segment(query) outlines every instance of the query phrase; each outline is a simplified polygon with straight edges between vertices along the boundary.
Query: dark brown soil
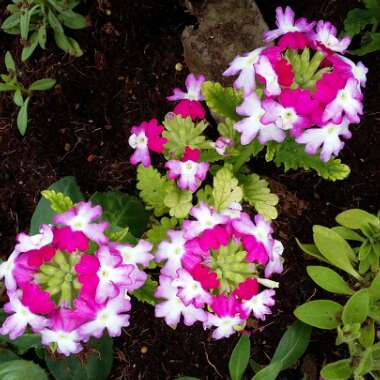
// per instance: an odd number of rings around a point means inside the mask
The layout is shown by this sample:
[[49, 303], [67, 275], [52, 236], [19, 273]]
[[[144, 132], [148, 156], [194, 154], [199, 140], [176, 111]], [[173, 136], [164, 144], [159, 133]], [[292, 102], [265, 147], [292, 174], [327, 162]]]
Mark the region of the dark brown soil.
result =
[[[11, 252], [16, 234], [26, 229], [41, 191], [64, 175], [74, 175], [85, 193], [90, 194], [97, 190], [116, 189], [133, 193], [135, 169], [128, 164], [130, 150], [127, 143], [130, 127], [143, 120], [154, 117], [160, 118], [171, 109], [165, 98], [174, 86], [180, 84], [187, 73], [175, 71], [175, 64], [183, 61], [180, 35], [185, 25], [196, 21], [179, 6], [177, 0], [83, 0], [79, 12], [89, 15], [92, 27], [72, 33], [86, 53], [80, 59], [70, 59], [49, 43], [46, 53], [39, 51], [27, 64], [19, 66], [21, 76], [27, 83], [46, 76], [55, 78], [59, 84], [54, 90], [35, 97], [30, 112], [30, 120], [26, 138], [21, 138], [15, 126], [15, 109], [7, 94], [1, 96], [0, 113], [0, 253], [5, 257]], [[293, 321], [292, 310], [311, 296], [317, 290], [305, 274], [305, 259], [295, 244], [294, 237], [310, 242], [312, 224], [334, 225], [334, 215], [346, 208], [358, 207], [377, 212], [380, 189], [380, 126], [378, 73], [380, 69], [380, 54], [372, 54], [362, 59], [370, 70], [365, 96], [366, 113], [361, 124], [353, 128], [353, 136], [343, 151], [342, 160], [350, 165], [352, 173], [344, 182], [328, 183], [311, 173], [291, 172], [285, 173], [260, 159], [254, 164], [255, 171], [273, 179], [273, 189], [281, 195], [280, 216], [275, 222], [277, 236], [284, 242], [286, 263], [274, 315], [252, 332], [253, 358], [261, 364], [267, 363], [287, 325]], [[220, 341], [211, 341], [209, 332], [204, 332], [200, 326], [189, 328], [180, 326], [174, 331], [155, 318], [151, 306], [134, 304], [131, 325], [115, 343], [115, 362], [111, 379], [174, 379], [180, 375], [198, 376], [203, 379], [226, 379], [228, 358], [238, 337]], [[347, 11], [356, 5], [358, 1], [334, 0], [312, 1], [290, 0], [286, 4], [293, 6], [300, 16], [330, 19], [340, 27]], [[313, 336], [304, 365], [309, 373], [317, 373], [324, 361], [337, 358], [333, 334], [318, 331]], [[272, 0], [258, 0], [258, 4], [270, 26], [274, 25], [274, 9], [280, 3]], [[20, 56], [21, 46], [14, 43], [15, 39], [2, 33], [0, 44], [3, 52], [10, 49], [15, 57]], [[296, 369], [285, 372], [280, 379], [301, 379], [301, 361]]]

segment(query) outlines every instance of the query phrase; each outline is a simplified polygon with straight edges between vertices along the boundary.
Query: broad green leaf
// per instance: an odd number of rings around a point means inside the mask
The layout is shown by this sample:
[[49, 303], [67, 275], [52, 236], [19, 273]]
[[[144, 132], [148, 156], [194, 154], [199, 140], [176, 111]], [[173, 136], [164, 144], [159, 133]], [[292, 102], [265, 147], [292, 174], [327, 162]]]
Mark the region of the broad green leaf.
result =
[[169, 212], [170, 216], [180, 219], [183, 219], [187, 217], [189, 212], [192, 207], [192, 193], [189, 191], [184, 191], [178, 188], [175, 183], [172, 181], [166, 185], [166, 194], [162, 202], [169, 208]]
[[0, 92], [14, 91], [16, 88], [14, 84], [6, 83], [0, 83]]
[[148, 241], [156, 245], [160, 243], [162, 241], [167, 239], [167, 231], [176, 227], [178, 223], [178, 220], [174, 218], [162, 217], [158, 224], [153, 224], [150, 230], [148, 230], [146, 234], [147, 238]]
[[9, 72], [13, 71], [14, 73], [16, 70], [16, 66], [12, 56], [10, 52], [8, 50], [5, 55], [5, 65], [8, 71]]
[[300, 320], [305, 323], [317, 328], [324, 329], [334, 329], [338, 327], [340, 323], [340, 315], [343, 309], [341, 305], [333, 301], [327, 300], [314, 300], [306, 303], [296, 308], [294, 315]]
[[338, 233], [343, 239], [348, 240], [364, 242], [365, 240], [365, 238], [354, 231], [348, 228], [340, 226], [336, 226], [338, 227], [332, 227], [332, 230]]
[[352, 265], [350, 260], [352, 260], [355, 258], [355, 254], [349, 244], [338, 234], [332, 230], [328, 228], [323, 226], [315, 225], [313, 228], [313, 236], [316, 246], [321, 253], [331, 264], [348, 273], [358, 280], [361, 279], [360, 275], [355, 270]]
[[158, 217], [162, 215], [168, 211], [168, 209], [165, 205], [163, 201], [166, 195], [165, 186], [166, 188], [167, 181], [158, 171], [158, 170], [152, 167], [145, 168], [144, 166], [140, 164], [137, 169], [137, 183], [136, 187], [140, 190], [140, 196], [145, 203], [147, 209], [151, 209], [154, 211], [154, 215]]
[[321, 266], [309, 266], [306, 268], [308, 274], [314, 282], [322, 288], [332, 293], [342, 294], [347, 295], [352, 295], [354, 292], [340, 275], [333, 270], [329, 268]]
[[[54, 212], [51, 208], [50, 203], [46, 198], [42, 197], [37, 205], [32, 217], [31, 222], [30, 233], [35, 234], [39, 233], [40, 225], [45, 224], [52, 224]], [[84, 197], [79, 188], [74, 177], [70, 176], [63, 178], [56, 182], [51, 185], [47, 190], [53, 190], [62, 193], [67, 196], [75, 203], [82, 201]]]
[[369, 293], [371, 298], [376, 301], [379, 300], [380, 300], [380, 273], [378, 273], [374, 278], [369, 288]]
[[357, 366], [354, 371], [355, 376], [365, 375], [371, 371], [373, 364], [373, 359], [372, 352], [369, 348], [361, 354], [361, 358], [358, 365]]
[[269, 188], [268, 183], [265, 179], [260, 178], [257, 174], [252, 174], [248, 176], [241, 176], [239, 179], [243, 192], [243, 197], [249, 204], [255, 208], [257, 212], [261, 214], [268, 220], [277, 218], [278, 214], [275, 206], [278, 204], [279, 200], [278, 196], [272, 193]]
[[230, 169], [226, 167], [222, 167], [216, 174], [213, 181], [213, 191], [212, 193], [214, 202], [214, 206], [218, 211], [222, 211], [229, 207], [232, 202], [240, 203], [242, 199], [243, 194], [242, 189], [238, 186], [238, 181], [233, 175]]
[[89, 343], [89, 351], [87, 356], [81, 360], [78, 356], [74, 355], [67, 357], [52, 358], [47, 352], [45, 356], [45, 360], [48, 368], [56, 380], [107, 380], [113, 364], [113, 346], [112, 337], [104, 336], [98, 340], [92, 339]]
[[166, 159], [181, 159], [187, 146], [193, 149], [210, 149], [211, 147], [210, 143], [206, 139], [203, 133], [207, 127], [207, 123], [203, 121], [196, 124], [192, 121], [190, 117], [184, 118], [180, 115], [176, 115], [166, 119], [163, 123], [165, 127], [165, 130], [162, 135], [168, 140], [164, 147], [165, 151], [164, 152]]
[[38, 365], [31, 361], [23, 360], [12, 360], [0, 364], [0, 379], [3, 380], [48, 380], [48, 376], [46, 372]]
[[250, 348], [251, 348], [249, 335], [243, 333], [240, 338], [233, 351], [229, 360], [229, 370], [230, 376], [232, 380], [241, 380], [244, 373], [248, 365], [250, 356]]
[[41, 337], [39, 334], [29, 333], [24, 333], [23, 335], [14, 340], [9, 339], [9, 343], [16, 348], [16, 350], [19, 355], [23, 355], [29, 350], [33, 348], [35, 349], [41, 347]]
[[340, 159], [331, 159], [326, 163], [321, 160], [319, 155], [310, 155], [304, 151], [304, 146], [295, 142], [294, 140], [287, 139], [282, 144], [271, 142], [267, 144], [266, 161], [274, 161], [277, 167], [284, 166], [285, 173], [286, 172], [291, 169], [295, 170], [301, 168], [305, 170], [312, 170], [316, 171], [318, 175], [325, 179], [333, 181], [345, 179], [349, 174], [351, 169], [346, 165], [341, 163]]
[[56, 80], [48, 78], [44, 78], [36, 81], [31, 84], [29, 88], [30, 91], [42, 91], [50, 89], [55, 86], [56, 82]]
[[351, 367], [351, 363], [350, 359], [344, 359], [331, 363], [327, 364], [322, 370], [321, 372], [321, 376], [326, 380], [345, 380], [350, 378], [353, 373], [353, 368]]
[[41, 192], [42, 196], [48, 200], [50, 200], [49, 201], [51, 205], [51, 209], [56, 213], [62, 213], [68, 210], [74, 206], [74, 205], [73, 201], [69, 197], [62, 193], [58, 192], [54, 190], [45, 190]]
[[15, 104], [19, 107], [22, 107], [24, 102], [20, 89], [17, 89], [14, 93], [13, 100]]
[[342, 319], [344, 324], [352, 324], [357, 323], [361, 324], [365, 321], [368, 315], [369, 311], [369, 294], [367, 289], [361, 289], [349, 298], [349, 299], [345, 305], [342, 314]]
[[32, 33], [27, 42], [27, 45], [23, 48], [21, 58], [22, 62], [24, 62], [32, 55], [38, 44], [38, 31], [36, 31]]
[[236, 122], [242, 118], [236, 113], [236, 107], [240, 105], [243, 100], [243, 96], [241, 91], [237, 91], [230, 87], [224, 87], [219, 83], [209, 81], [205, 81], [202, 86], [202, 93], [204, 96], [206, 102], [211, 111], [216, 113], [217, 115], [225, 117]]
[[347, 228], [354, 229], [359, 229], [365, 224], [372, 223], [376, 225], [380, 225], [380, 221], [376, 216], [365, 211], [360, 209], [350, 209], [341, 213], [336, 216], [336, 221], [343, 226]]
[[17, 126], [19, 131], [22, 136], [24, 136], [26, 132], [28, 121], [28, 106], [30, 99], [30, 97], [27, 97], [25, 101], [21, 107], [18, 113], [17, 118]]
[[275, 362], [271, 363], [270, 364], [262, 369], [253, 376], [251, 380], [275, 380], [280, 372], [281, 372], [282, 365], [280, 361]]
[[301, 243], [296, 237], [297, 246], [298, 245], [302, 251], [310, 256], [311, 256], [318, 259], [319, 260], [326, 263], [330, 263], [325, 259], [314, 244], [305, 244]]
[[132, 292], [131, 295], [137, 298], [138, 301], [142, 302], [147, 303], [154, 306], [158, 303], [158, 300], [154, 295], [158, 285], [157, 281], [152, 280], [149, 276], [144, 285], [140, 288]]
[[7, 349], [1, 348], [0, 349], [0, 364], [11, 361], [12, 360], [16, 360], [20, 359], [18, 355], [17, 355], [12, 351]]
[[350, 10], [347, 15], [344, 21], [344, 27], [345, 31], [348, 35], [352, 37], [360, 33], [365, 27], [373, 22], [374, 18], [371, 12], [365, 9], [361, 9], [355, 8], [357, 9]]
[[141, 201], [137, 198], [121, 192], [112, 191], [103, 193], [97, 192], [89, 199], [94, 203], [101, 205], [103, 210], [103, 214], [102, 218], [110, 223], [111, 226], [116, 226], [122, 228], [129, 227], [130, 232], [136, 237], [140, 237], [145, 231], [148, 223], [149, 215]]
[[20, 22], [20, 13], [16, 13], [18, 14], [13, 14], [6, 18], [1, 26], [2, 29], [7, 33], [15, 27], [19, 26]]
[[60, 18], [63, 22], [65, 26], [71, 29], [82, 29], [87, 27], [88, 25], [87, 21], [85, 17], [71, 10], [66, 10], [68, 11], [65, 11], [60, 14]]

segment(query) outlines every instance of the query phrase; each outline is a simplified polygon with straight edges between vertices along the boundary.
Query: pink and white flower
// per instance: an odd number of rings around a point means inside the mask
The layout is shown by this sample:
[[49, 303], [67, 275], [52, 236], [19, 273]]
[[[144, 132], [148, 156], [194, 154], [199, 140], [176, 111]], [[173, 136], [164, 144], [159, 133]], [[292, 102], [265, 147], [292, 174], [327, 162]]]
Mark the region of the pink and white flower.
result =
[[251, 298], [251, 299], [243, 301], [242, 308], [247, 312], [252, 312], [255, 318], [265, 321], [267, 315], [272, 313], [270, 308], [275, 304], [274, 298], [275, 292], [273, 289], [266, 289]]
[[305, 151], [310, 154], [317, 154], [318, 149], [322, 148], [320, 154], [322, 161], [327, 162], [333, 155], [337, 156], [345, 144], [340, 138], [341, 136], [347, 139], [351, 138], [351, 133], [348, 128], [349, 124], [349, 120], [347, 118], [343, 118], [342, 122], [338, 124], [329, 121], [323, 128], [312, 128], [305, 131], [295, 140], [300, 144], [305, 144]]
[[295, 21], [295, 15], [292, 9], [288, 6], [284, 10], [280, 7], [276, 7], [276, 21], [277, 29], [272, 30], [264, 33], [264, 41], [267, 42], [272, 41], [285, 34], [291, 32], [301, 32], [308, 33], [314, 28], [315, 22], [308, 23], [308, 22], [305, 18], [301, 18]]
[[262, 105], [258, 97], [255, 93], [251, 94], [246, 96], [243, 102], [236, 110], [238, 114], [246, 117], [240, 121], [234, 124], [234, 129], [241, 133], [241, 145], [248, 145], [257, 137], [261, 145], [269, 141], [283, 142], [286, 136], [284, 131], [273, 123], [262, 124], [262, 118], [265, 114], [265, 110]]
[[54, 330], [48, 328], [41, 330], [41, 341], [43, 345], [49, 346], [53, 343], [57, 345], [57, 351], [63, 355], [68, 356], [79, 353], [83, 348], [80, 342], [82, 340], [82, 336], [78, 332], [77, 330], [67, 331], [62, 330], [58, 329]]
[[317, 45], [321, 46], [329, 51], [344, 53], [348, 47], [351, 42], [351, 38], [347, 36], [340, 40], [336, 37], [337, 31], [335, 27], [330, 22], [321, 20], [317, 22], [316, 32], [313, 36], [313, 40], [317, 43]]
[[38, 249], [51, 243], [53, 239], [53, 235], [52, 231], [51, 226], [45, 224], [40, 226], [40, 234], [31, 235], [31, 236], [25, 233], [21, 233], [17, 235], [17, 239], [18, 243], [16, 245], [15, 250], [21, 252], [29, 251]]
[[255, 66], [257, 75], [261, 78], [265, 80], [265, 84], [264, 93], [268, 96], [275, 96], [281, 94], [281, 89], [276, 71], [274, 69], [269, 59], [265, 56], [261, 56], [259, 60]]

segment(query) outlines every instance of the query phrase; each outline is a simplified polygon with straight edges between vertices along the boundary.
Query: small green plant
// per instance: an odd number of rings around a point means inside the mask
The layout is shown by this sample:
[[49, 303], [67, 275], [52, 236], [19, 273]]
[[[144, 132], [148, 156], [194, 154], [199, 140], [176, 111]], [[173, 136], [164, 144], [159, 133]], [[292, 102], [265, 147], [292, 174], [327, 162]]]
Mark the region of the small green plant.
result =
[[[276, 380], [280, 372], [293, 366], [296, 362], [304, 353], [310, 341], [311, 327], [299, 321], [296, 321], [288, 327], [281, 339], [269, 364], [262, 368], [257, 362], [250, 358], [251, 345], [249, 335], [242, 334], [232, 353], [228, 364], [230, 380], [241, 380], [246, 372], [249, 365], [255, 374], [250, 380]], [[197, 378], [184, 376], [176, 380], [201, 380]]]
[[73, 56], [80, 57], [83, 53], [77, 41], [70, 37], [66, 36], [64, 27], [72, 29], [80, 29], [85, 28], [88, 24], [85, 17], [72, 10], [80, 3], [76, 0], [13, 0], [13, 4], [6, 6], [10, 16], [6, 18], [1, 27], [6, 33], [20, 35], [24, 45], [22, 53], [22, 61], [26, 61], [31, 56], [38, 45], [44, 50], [46, 46], [48, 29], [53, 29], [54, 37], [56, 43], [59, 48]]
[[344, 23], [345, 32], [352, 37], [358, 35], [362, 32], [364, 32], [361, 38], [361, 47], [351, 52], [353, 54], [361, 56], [380, 50], [380, 32], [379, 28], [380, 18], [380, 0], [363, 0], [366, 9], [359, 8], [355, 8], [348, 13]]
[[54, 86], [56, 82], [54, 79], [46, 78], [35, 81], [27, 88], [18, 81], [16, 65], [14, 60], [10, 52], [7, 52], [4, 59], [6, 68], [9, 73], [0, 75], [1, 80], [0, 85], [0, 92], [13, 92], [13, 100], [16, 106], [20, 108], [17, 117], [17, 126], [21, 135], [25, 135], [28, 122], [28, 106], [34, 91], [42, 91], [50, 89]]
[[380, 214], [376, 216], [360, 209], [351, 209], [337, 215], [336, 220], [340, 226], [331, 228], [315, 225], [313, 229], [314, 244], [298, 244], [304, 252], [344, 272], [343, 276], [334, 270], [326, 266], [308, 266], [307, 271], [312, 280], [323, 289], [334, 294], [349, 297], [347, 301], [339, 303], [328, 299], [313, 300], [298, 307], [294, 313], [298, 319], [312, 326], [322, 329], [337, 330], [336, 346], [344, 343], [348, 346], [349, 357], [326, 365], [321, 372], [321, 376], [326, 380], [352, 379], [363, 380], [369, 376], [375, 379], [380, 379], [380, 349], [379, 334], [380, 312], [380, 273], [379, 269], [380, 255]]

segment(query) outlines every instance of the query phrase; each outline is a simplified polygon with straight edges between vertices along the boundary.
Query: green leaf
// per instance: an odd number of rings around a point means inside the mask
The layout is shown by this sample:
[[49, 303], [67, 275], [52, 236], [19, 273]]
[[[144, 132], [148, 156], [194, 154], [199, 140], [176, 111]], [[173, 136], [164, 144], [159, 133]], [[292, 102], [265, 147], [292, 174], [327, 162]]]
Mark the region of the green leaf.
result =
[[34, 31], [28, 40], [27, 43], [27, 45], [23, 48], [21, 58], [22, 62], [24, 62], [32, 55], [38, 44], [38, 31]]
[[188, 376], [183, 376], [175, 379], [178, 380], [202, 380], [202, 379], [194, 377]]
[[44, 78], [46, 79], [41, 79], [34, 82], [30, 85], [29, 90], [32, 91], [42, 91], [50, 89], [55, 86], [56, 82], [56, 80], [48, 78]]
[[189, 212], [192, 207], [192, 193], [189, 191], [184, 191], [180, 189], [176, 186], [175, 182], [171, 181], [166, 185], [166, 194], [163, 200], [164, 204], [169, 208], [169, 212], [170, 216], [180, 219], [183, 219], [187, 217]]
[[87, 21], [85, 17], [71, 10], [66, 10], [68, 11], [65, 11], [60, 14], [60, 18], [63, 22], [65, 26], [71, 29], [82, 29], [87, 27], [88, 25]]
[[168, 210], [163, 201], [166, 195], [165, 186], [166, 188], [167, 181], [158, 171], [158, 170], [152, 167], [145, 168], [143, 165], [139, 165], [137, 169], [137, 183], [136, 187], [140, 190], [140, 196], [145, 203], [147, 209], [151, 209], [154, 211], [154, 215], [158, 217], [162, 215], [168, 211]]
[[[40, 226], [43, 224], [51, 224], [53, 221], [53, 217], [54, 213], [50, 206], [50, 202], [46, 199], [42, 197], [37, 205], [32, 217], [31, 222], [30, 233], [35, 234], [39, 233]], [[69, 198], [75, 203], [82, 201], [84, 197], [79, 188], [74, 177], [70, 176], [63, 178], [56, 182], [51, 185], [47, 190], [53, 190], [62, 193]]]
[[64, 194], [59, 192], [57, 192], [54, 190], [45, 190], [41, 192], [42, 196], [50, 202], [51, 208], [55, 213], [62, 213], [70, 209], [74, 206], [74, 204], [70, 198]]
[[350, 229], [345, 227], [338, 226], [336, 227], [332, 227], [332, 230], [338, 233], [343, 239], [348, 240], [364, 242], [365, 240], [365, 238], [360, 235], [356, 232]]
[[348, 273], [355, 278], [359, 280], [361, 279], [360, 275], [355, 270], [352, 265], [350, 261], [355, 258], [354, 252], [347, 242], [338, 234], [332, 230], [328, 228], [323, 226], [315, 225], [313, 228], [313, 236], [316, 246], [321, 253], [331, 264]]
[[340, 323], [340, 315], [343, 309], [341, 305], [333, 301], [327, 300], [314, 300], [306, 303], [296, 308], [294, 315], [300, 320], [305, 323], [317, 328], [324, 329], [334, 329], [338, 327]]
[[29, 28], [30, 24], [31, 14], [30, 10], [24, 9], [22, 11], [21, 9], [20, 20], [20, 33], [21, 37], [23, 40], [27, 40], [29, 32]]
[[54, 34], [55, 41], [58, 47], [67, 53], [73, 56], [78, 57], [82, 56], [83, 52], [80, 47], [78, 43], [73, 38], [67, 37], [64, 33], [56, 32]]
[[360, 209], [350, 209], [341, 213], [336, 216], [336, 221], [343, 226], [350, 229], [359, 229], [365, 224], [371, 223], [376, 225], [380, 225], [380, 221], [376, 216], [365, 211]]
[[356, 323], [360, 324], [365, 321], [369, 313], [369, 294], [367, 289], [361, 289], [349, 298], [349, 299], [345, 305], [342, 314], [342, 319], [344, 324], [352, 324]]
[[217, 128], [220, 135], [233, 141], [238, 142], [239, 142], [240, 138], [240, 136], [238, 132], [233, 127], [235, 123], [234, 121], [228, 118], [226, 118], [223, 122], [218, 124]]
[[311, 327], [299, 321], [295, 321], [292, 325], [288, 327], [285, 333], [282, 337], [278, 345], [269, 365], [259, 371], [251, 380], [273, 380], [277, 379], [278, 375], [281, 371], [291, 367], [305, 352], [310, 340], [311, 331]]
[[2, 348], [0, 348], [0, 364], [11, 361], [12, 360], [16, 360], [20, 359], [13, 351]]
[[51, 9], [49, 9], [47, 17], [47, 20], [49, 24], [54, 31], [58, 33], [62, 33], [63, 35], [64, 31], [61, 23], [59, 20]]
[[367, 349], [361, 354], [361, 358], [358, 365], [357, 366], [354, 371], [355, 376], [365, 375], [371, 371], [373, 364], [373, 358], [371, 349]]
[[181, 159], [187, 146], [193, 149], [210, 149], [211, 147], [210, 143], [206, 139], [203, 133], [207, 126], [207, 122], [203, 121], [196, 124], [192, 121], [190, 117], [184, 118], [179, 115], [170, 118], [166, 118], [164, 122], [165, 130], [162, 135], [168, 140], [164, 147], [165, 151], [164, 152], [166, 159]]
[[250, 339], [248, 334], [242, 334], [240, 338], [233, 351], [229, 360], [229, 370], [230, 376], [232, 380], [241, 380], [242, 377], [248, 365], [250, 356]]
[[155, 305], [159, 302], [157, 299], [154, 295], [158, 285], [157, 281], [152, 280], [149, 276], [144, 285], [140, 288], [132, 292], [131, 295], [137, 298], [138, 301], [142, 302], [147, 303], [154, 306]]
[[286, 172], [291, 169], [295, 170], [301, 168], [305, 170], [312, 170], [316, 171], [318, 175], [325, 179], [333, 181], [345, 179], [349, 174], [351, 169], [346, 165], [341, 163], [340, 159], [331, 159], [326, 163], [321, 160], [318, 154], [314, 155], [310, 155], [304, 151], [304, 146], [295, 142], [294, 140], [286, 139], [282, 144], [271, 142], [267, 144], [266, 160], [271, 161], [273, 160], [277, 167], [284, 166], [285, 173]]
[[29, 350], [33, 348], [35, 349], [41, 347], [41, 337], [39, 334], [29, 333], [24, 333], [23, 335], [14, 340], [9, 340], [9, 343], [16, 348], [16, 350], [19, 355], [23, 355]]
[[0, 92], [15, 91], [16, 88], [15, 87], [13, 84], [5, 83], [0, 83]]
[[331, 363], [330, 363], [323, 368], [321, 372], [321, 376], [326, 380], [342, 380], [349, 379], [353, 373], [353, 368], [351, 367], [351, 363], [350, 359], [344, 359]]
[[30, 97], [27, 97], [25, 101], [21, 107], [18, 113], [17, 118], [17, 126], [19, 131], [22, 136], [24, 136], [26, 132], [28, 121], [28, 106], [30, 99]]
[[71, 55], [75, 57], [80, 57], [83, 55], [83, 51], [80, 47], [80, 46], [76, 40], [70, 37], [68, 37], [68, 40], [71, 46], [71, 49], [67, 52]]
[[116, 227], [112, 228], [110, 229], [112, 230], [106, 231], [106, 234], [110, 240], [110, 241], [115, 242], [127, 242], [131, 236], [131, 234], [129, 234], [129, 227], [121, 228]]
[[5, 380], [48, 380], [48, 375], [40, 366], [36, 364], [31, 361], [23, 360], [13, 360], [0, 364], [0, 379]]
[[103, 219], [109, 222], [111, 226], [116, 226], [122, 228], [129, 227], [130, 231], [134, 236], [139, 237], [145, 232], [148, 223], [149, 215], [141, 201], [137, 198], [121, 192], [110, 191], [105, 193], [95, 192], [90, 199], [93, 203], [101, 205], [103, 210]]
[[371, 347], [374, 343], [375, 339], [375, 332], [374, 321], [370, 320], [361, 328], [360, 332], [359, 341], [362, 346], [366, 348], [367, 348]]
[[14, 71], [12, 72], [16, 72], [16, 66], [13, 58], [10, 52], [8, 50], [5, 55], [5, 65], [8, 71], [9, 72]]
[[[20, 13], [16, 13], [18, 14], [13, 14], [6, 18], [1, 26], [2, 29], [7, 33], [14, 28], [19, 26], [20, 22]], [[17, 34], [19, 34], [18, 32]]]
[[24, 103], [23, 97], [22, 96], [21, 91], [22, 90], [18, 89], [14, 92], [13, 100], [15, 104], [19, 107], [22, 107]]
[[301, 248], [302, 251], [311, 256], [318, 259], [319, 260], [326, 263], [330, 263], [325, 259], [314, 244], [304, 244], [302, 243], [296, 238], [297, 245]]
[[272, 193], [269, 188], [268, 183], [265, 179], [260, 178], [257, 174], [252, 174], [248, 176], [242, 176], [239, 180], [242, 185], [244, 201], [245, 199], [251, 206], [255, 207], [256, 211], [264, 216], [268, 220], [277, 218], [278, 214], [275, 206], [278, 204], [279, 200], [278, 196]]
[[86, 356], [85, 361], [81, 360], [78, 356], [74, 355], [67, 357], [53, 358], [46, 352], [45, 359], [48, 368], [56, 380], [106, 380], [110, 374], [113, 362], [113, 348], [112, 337], [104, 336], [98, 340], [92, 339], [89, 344], [89, 354]]
[[333, 293], [348, 295], [352, 295], [354, 292], [340, 275], [333, 270], [329, 268], [321, 266], [309, 266], [306, 268], [308, 274], [314, 282], [318, 285], [323, 289]]
[[350, 50], [350, 54], [361, 56], [380, 50], [380, 33], [375, 33], [370, 32], [366, 33], [366, 43], [364, 44], [358, 49], [351, 51]]
[[155, 245], [159, 244], [163, 240], [167, 239], [167, 231], [176, 227], [178, 223], [178, 220], [174, 218], [162, 217], [158, 224], [153, 224], [151, 229], [147, 231], [146, 236], [147, 234], [147, 240]]
[[237, 91], [230, 87], [224, 87], [219, 83], [207, 81], [202, 84], [202, 93], [204, 96], [206, 102], [211, 111], [216, 113], [217, 115], [225, 117], [236, 122], [242, 118], [236, 113], [236, 107], [240, 105], [243, 100], [243, 96], [241, 91]]
[[222, 169], [218, 170], [213, 180], [213, 191], [212, 193], [214, 202], [214, 206], [217, 211], [222, 211], [229, 207], [232, 202], [236, 202], [239, 203], [242, 199], [243, 195], [243, 191], [238, 184], [238, 180], [234, 176], [231, 170], [227, 167], [223, 167]]
[[380, 273], [377, 273], [377, 274], [372, 281], [372, 282], [369, 288], [369, 293], [371, 298], [376, 301], [380, 300]]
[[44, 23], [39, 27], [38, 32], [38, 42], [41, 47], [41, 48], [45, 49], [47, 40], [47, 35], [46, 24]]
[[348, 35], [352, 37], [358, 34], [368, 25], [373, 23], [374, 19], [373, 14], [369, 11], [364, 9], [360, 9], [356, 8], [357, 9], [350, 10], [347, 15], [344, 21], [344, 27], [345, 31]]

